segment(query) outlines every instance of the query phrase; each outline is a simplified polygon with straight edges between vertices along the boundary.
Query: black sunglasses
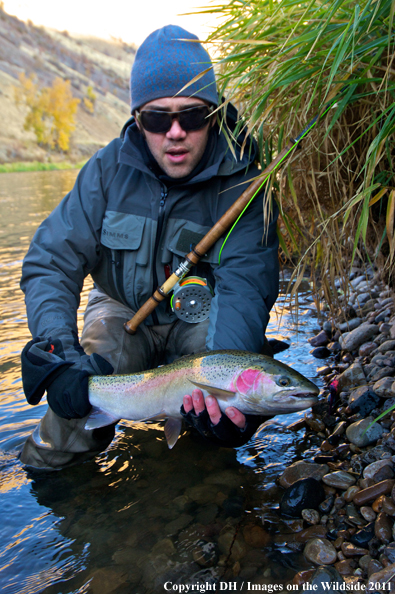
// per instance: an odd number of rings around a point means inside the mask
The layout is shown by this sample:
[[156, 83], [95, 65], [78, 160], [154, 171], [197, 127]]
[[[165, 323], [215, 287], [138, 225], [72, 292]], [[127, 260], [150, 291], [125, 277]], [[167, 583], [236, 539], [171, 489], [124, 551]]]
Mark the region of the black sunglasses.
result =
[[213, 107], [209, 107], [205, 105], [202, 105], [174, 112], [154, 110], [148, 110], [136, 111], [136, 118], [145, 130], [152, 133], [167, 133], [171, 128], [173, 119], [177, 119], [181, 128], [186, 132], [195, 131], [203, 128], [209, 124], [208, 118], [213, 111]]

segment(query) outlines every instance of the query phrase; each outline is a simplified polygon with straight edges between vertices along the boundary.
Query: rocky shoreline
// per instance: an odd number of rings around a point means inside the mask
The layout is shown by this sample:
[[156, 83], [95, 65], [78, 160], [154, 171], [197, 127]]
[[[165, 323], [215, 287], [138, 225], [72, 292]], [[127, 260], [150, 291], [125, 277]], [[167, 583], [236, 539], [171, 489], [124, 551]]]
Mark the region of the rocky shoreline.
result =
[[325, 320], [320, 333], [310, 339], [313, 355], [321, 359], [333, 354], [333, 364], [318, 367], [317, 374], [323, 378], [326, 388], [320, 400], [295, 428], [306, 427], [306, 433], [321, 440], [320, 450], [312, 462], [298, 461], [285, 470], [278, 481], [285, 490], [280, 503], [281, 516], [289, 519], [290, 534], [275, 535], [278, 543], [304, 553], [304, 558], [318, 568], [298, 572], [291, 581], [294, 586], [315, 591], [364, 590], [371, 592], [390, 591], [395, 590], [395, 409], [395, 363], [395, 323], [393, 291], [382, 282], [371, 268], [364, 270], [355, 267], [350, 276], [352, 291], [347, 297], [342, 294], [342, 282], [337, 281], [342, 307], [338, 320]]

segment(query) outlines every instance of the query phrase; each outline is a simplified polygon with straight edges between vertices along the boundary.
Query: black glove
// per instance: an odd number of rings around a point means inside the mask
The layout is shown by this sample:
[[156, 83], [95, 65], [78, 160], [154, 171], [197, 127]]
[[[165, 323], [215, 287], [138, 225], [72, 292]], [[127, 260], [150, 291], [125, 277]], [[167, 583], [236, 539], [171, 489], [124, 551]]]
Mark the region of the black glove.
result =
[[24, 391], [29, 404], [35, 405], [39, 403], [46, 389], [48, 403], [51, 408], [58, 416], [66, 419], [81, 418], [87, 415], [91, 407], [88, 397], [88, 377], [93, 374], [106, 375], [113, 373], [113, 366], [95, 352], [84, 363], [86, 369], [81, 369], [72, 362], [66, 360], [65, 355], [61, 341], [57, 339], [53, 340], [39, 337], [28, 342], [21, 354], [22, 368], [22, 379]]
[[206, 409], [197, 415], [192, 408], [191, 412], [186, 413], [183, 404], [180, 411], [187, 424], [195, 429], [204, 437], [222, 447], [239, 447], [245, 444], [249, 440], [259, 427], [268, 417], [264, 417], [253, 415], [245, 415], [246, 419], [246, 425], [242, 429], [236, 426], [223, 412], [219, 421], [215, 426], [212, 422]]

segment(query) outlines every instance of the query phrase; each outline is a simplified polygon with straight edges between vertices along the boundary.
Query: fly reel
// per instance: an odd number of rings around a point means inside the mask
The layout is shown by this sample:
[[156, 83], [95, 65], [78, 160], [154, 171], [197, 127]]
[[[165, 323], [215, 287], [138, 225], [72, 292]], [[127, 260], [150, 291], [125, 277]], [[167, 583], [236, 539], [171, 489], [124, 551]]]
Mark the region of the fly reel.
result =
[[188, 277], [180, 282], [175, 286], [173, 295], [170, 302], [173, 312], [182, 320], [189, 323], [197, 323], [203, 321], [208, 318], [212, 299], [212, 292], [206, 280], [200, 277]]

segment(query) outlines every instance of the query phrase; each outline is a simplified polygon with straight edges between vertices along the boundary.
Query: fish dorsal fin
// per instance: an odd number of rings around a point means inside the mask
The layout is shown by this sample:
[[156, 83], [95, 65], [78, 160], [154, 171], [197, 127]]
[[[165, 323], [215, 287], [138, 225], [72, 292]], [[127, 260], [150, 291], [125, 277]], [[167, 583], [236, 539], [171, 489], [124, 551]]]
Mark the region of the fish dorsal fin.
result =
[[211, 395], [219, 399], [223, 400], [227, 400], [235, 396], [236, 392], [234, 392], [206, 384], [200, 383], [190, 379], [188, 380], [200, 389], [207, 391]]
[[85, 430], [91, 430], [116, 423], [120, 420], [118, 417], [115, 417], [111, 414], [100, 409], [96, 407], [92, 407], [89, 415], [85, 423]]
[[182, 424], [181, 420], [171, 417], [165, 422], [164, 431], [167, 442], [169, 449], [172, 449], [177, 441], [181, 431]]

